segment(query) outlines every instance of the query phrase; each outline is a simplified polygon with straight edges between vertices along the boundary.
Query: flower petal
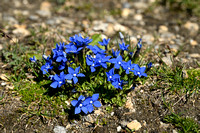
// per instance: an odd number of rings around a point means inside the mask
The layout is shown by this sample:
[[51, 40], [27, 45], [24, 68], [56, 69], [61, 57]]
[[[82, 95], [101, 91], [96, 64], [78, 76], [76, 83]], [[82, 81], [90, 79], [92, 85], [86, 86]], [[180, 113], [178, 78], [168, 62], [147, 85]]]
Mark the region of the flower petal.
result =
[[73, 68], [69, 67], [68, 66], [68, 71], [70, 74], [74, 74], [75, 72]]
[[81, 112], [81, 108], [80, 107], [76, 107], [75, 110], [75, 114], [79, 114]]
[[95, 101], [94, 104], [95, 107], [101, 107], [101, 103], [99, 101]]
[[94, 109], [92, 104], [89, 104], [87, 107], [88, 111], [91, 113]]
[[86, 76], [82, 73], [80, 73], [76, 76], [79, 77], [84, 77]]
[[88, 113], [88, 109], [86, 107], [82, 107], [81, 109], [86, 115]]
[[92, 100], [95, 101], [97, 101], [99, 97], [99, 96], [98, 92], [97, 94], [93, 94], [92, 96]]
[[76, 84], [78, 82], [78, 78], [77, 77], [73, 77], [74, 84]]
[[65, 79], [71, 80], [73, 78], [72, 74], [67, 74], [65, 77]]
[[77, 100], [73, 100], [72, 102], [71, 100], [71, 104], [74, 106], [77, 106], [75, 105], [79, 102]]
[[55, 80], [50, 86], [53, 88], [57, 88], [58, 84], [57, 80], [56, 82]]
[[75, 69], [76, 74], [79, 73], [80, 67], [80, 66]]

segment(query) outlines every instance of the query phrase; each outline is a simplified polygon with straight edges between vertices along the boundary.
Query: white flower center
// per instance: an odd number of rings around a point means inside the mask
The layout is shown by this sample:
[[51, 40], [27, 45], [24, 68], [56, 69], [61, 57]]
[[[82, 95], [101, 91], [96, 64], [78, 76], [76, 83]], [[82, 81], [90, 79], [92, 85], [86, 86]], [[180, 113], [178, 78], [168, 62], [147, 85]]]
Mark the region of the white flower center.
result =
[[81, 107], [82, 107], [82, 104], [78, 105]]
[[94, 101], [90, 101], [91, 105], [93, 102]]
[[118, 64], [121, 64], [121, 62], [118, 62]]
[[137, 72], [138, 75], [140, 75], [140, 72]]
[[76, 75], [77, 74], [73, 74], [74, 78]]
[[109, 78], [112, 78], [112, 76], [109, 76]]
[[91, 65], [94, 66], [94, 64]]
[[48, 66], [45, 68], [49, 69], [50, 67], [50, 65], [46, 65]]
[[59, 84], [62, 84], [62, 81], [60, 81]]
[[121, 84], [122, 83], [118, 83], [119, 87]]
[[130, 67], [127, 68], [130, 70]]
[[98, 62], [101, 63], [101, 61]]

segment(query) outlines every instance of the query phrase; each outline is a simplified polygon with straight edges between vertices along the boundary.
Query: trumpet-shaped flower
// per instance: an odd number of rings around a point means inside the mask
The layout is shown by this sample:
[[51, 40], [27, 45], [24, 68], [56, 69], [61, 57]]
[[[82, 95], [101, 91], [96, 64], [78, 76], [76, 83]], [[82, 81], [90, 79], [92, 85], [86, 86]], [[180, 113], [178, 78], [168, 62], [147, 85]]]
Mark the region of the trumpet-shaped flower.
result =
[[59, 77], [56, 73], [52, 78], [53, 82], [50, 86], [53, 88], [61, 87], [64, 83], [65, 85], [65, 76], [66, 76], [63, 71], [62, 73], [61, 71], [60, 75]]
[[129, 71], [133, 69], [135, 68], [133, 67], [137, 64], [132, 64], [130, 59], [128, 62], [123, 62], [122, 66], [125, 71], [126, 69], [126, 74], [129, 74]]
[[50, 71], [48, 70], [50, 70], [54, 67], [50, 65], [52, 65], [52, 61], [53, 60], [49, 59], [49, 56], [46, 61], [46, 64], [41, 67], [41, 69], [44, 75], [45, 74], [48, 72]]
[[86, 106], [84, 105], [87, 105], [83, 103], [85, 99], [85, 97], [81, 95], [82, 96], [79, 96], [78, 100], [75, 100], [71, 101], [71, 103], [75, 108], [75, 114], [79, 114], [82, 110], [86, 115], [88, 112], [88, 110]]
[[113, 68], [108, 72], [106, 72], [107, 77], [107, 81], [111, 81], [109, 82], [116, 81], [114, 80], [121, 77], [117, 74], [114, 74], [114, 68]]
[[99, 41], [98, 43], [103, 46], [107, 46], [110, 40], [111, 39], [107, 39], [107, 41], [104, 37], [103, 42], [101, 42]]
[[31, 62], [36, 63], [37, 60], [35, 56], [32, 57], [34, 58], [30, 58], [30, 60]]
[[134, 70], [130, 70], [135, 73], [133, 74], [140, 77], [142, 76], [147, 77], [147, 74], [145, 72], [144, 74], [146, 67], [140, 67], [137, 63], [134, 67]]
[[69, 80], [72, 80], [72, 78], [75, 85], [78, 81], [78, 78], [76, 77], [85, 77], [85, 75], [81, 73], [79, 73], [80, 67], [81, 66], [77, 67], [74, 71], [74, 69], [70, 67], [68, 67], [68, 72], [70, 73], [66, 75], [65, 78]]
[[94, 109], [93, 105], [96, 107], [101, 107], [101, 103], [98, 101], [99, 95], [99, 94], [93, 94], [92, 97], [87, 97], [83, 103], [84, 103], [84, 104], [87, 108], [87, 110], [91, 113]]
[[116, 58], [110, 59], [110, 61], [108, 62], [115, 64], [114, 67], [114, 68], [119, 69], [120, 67], [121, 66], [122, 66], [123, 61], [122, 60], [122, 56], [120, 55]]
[[127, 52], [128, 50], [129, 45], [125, 45], [125, 43], [123, 41], [122, 44], [119, 44], [120, 49], [124, 51], [126, 50]]

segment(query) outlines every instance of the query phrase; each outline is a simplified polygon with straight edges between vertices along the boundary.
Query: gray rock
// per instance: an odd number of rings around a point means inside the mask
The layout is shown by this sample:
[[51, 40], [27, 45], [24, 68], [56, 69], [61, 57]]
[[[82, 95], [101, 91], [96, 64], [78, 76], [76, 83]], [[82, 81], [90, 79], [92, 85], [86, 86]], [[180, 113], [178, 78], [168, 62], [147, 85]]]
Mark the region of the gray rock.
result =
[[172, 62], [170, 56], [166, 56], [168, 57], [163, 57], [162, 60], [166, 65], [171, 66], [172, 64]]
[[36, 15], [31, 15], [30, 14], [29, 19], [33, 21], [36, 21], [40, 18]]
[[55, 133], [66, 133], [66, 131], [65, 127], [61, 126], [55, 126], [53, 130], [54, 132]]
[[39, 10], [35, 12], [42, 17], [50, 17], [51, 16], [51, 12], [49, 11], [43, 10]]
[[13, 24], [18, 24], [18, 22], [14, 17], [6, 15], [4, 15], [3, 18], [3, 20], [8, 22], [8, 24], [15, 25]]

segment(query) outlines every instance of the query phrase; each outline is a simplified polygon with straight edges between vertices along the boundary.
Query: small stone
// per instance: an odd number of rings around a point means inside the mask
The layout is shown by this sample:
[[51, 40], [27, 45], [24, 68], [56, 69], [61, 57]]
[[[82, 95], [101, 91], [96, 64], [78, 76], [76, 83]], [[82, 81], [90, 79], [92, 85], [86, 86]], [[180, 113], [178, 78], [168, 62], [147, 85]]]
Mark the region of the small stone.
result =
[[122, 127], [124, 127], [129, 123], [126, 121], [122, 121], [121, 124]]
[[111, 116], [115, 115], [114, 114], [114, 112], [111, 112]]
[[42, 10], [37, 10], [36, 13], [42, 17], [50, 17], [51, 16], [51, 12], [50, 11]]
[[39, 19], [40, 18], [36, 15], [31, 15], [30, 14], [29, 19], [35, 21]]
[[84, 117], [87, 122], [94, 123], [94, 119], [90, 116], [92, 115], [88, 115]]
[[128, 108], [130, 112], [136, 112], [136, 109], [135, 109], [130, 96], [129, 98], [128, 96], [125, 106], [125, 108]]
[[145, 36], [144, 34], [142, 38], [145, 43], [149, 45], [153, 44], [154, 40], [155, 40], [153, 35], [149, 34], [145, 34]]
[[192, 46], [196, 46], [198, 44], [197, 41], [196, 41], [192, 39], [191, 38], [190, 43]]
[[20, 34], [24, 36], [24, 37], [30, 35], [30, 31], [27, 30], [25, 25], [15, 25], [16, 29], [14, 31], [13, 29], [13, 34], [19, 35]]
[[200, 54], [196, 53], [192, 53], [194, 54], [190, 54], [190, 57], [195, 58], [200, 58]]
[[98, 115], [104, 115], [104, 113], [99, 109], [97, 110], [95, 110], [94, 113]]
[[1, 85], [4, 86], [8, 84], [6, 82], [2, 82]]
[[1, 74], [0, 77], [0, 79], [5, 80], [3, 81], [8, 81], [8, 77], [4, 74]]
[[7, 85], [6, 88], [11, 90], [15, 89], [14, 88], [13, 84], [12, 86]]
[[179, 133], [175, 130], [173, 130], [172, 133]]
[[139, 130], [142, 126], [137, 120], [135, 120], [127, 124], [127, 127], [132, 130], [136, 130], [135, 131]]
[[0, 43], [0, 50], [4, 49], [3, 48], [3, 47]]
[[7, 22], [7, 23], [11, 25], [18, 24], [18, 22], [14, 17], [5, 15], [3, 16], [3, 20]]
[[164, 122], [160, 122], [160, 128], [164, 128], [165, 129], [169, 127], [169, 124], [163, 123]]
[[141, 14], [138, 14], [134, 15], [134, 20], [139, 21], [140, 21], [144, 18], [143, 17]]
[[50, 11], [51, 5], [52, 4], [47, 1], [43, 1], [45, 2], [42, 2], [40, 6], [40, 10], [46, 11]]
[[66, 133], [66, 131], [65, 127], [61, 126], [55, 126], [53, 130], [54, 132], [55, 133]]
[[191, 36], [192, 35], [196, 35], [198, 33], [199, 29], [199, 25], [197, 23], [193, 23], [189, 21], [188, 22], [187, 21], [185, 25], [184, 23], [184, 28], [188, 30]]
[[129, 14], [130, 16], [131, 10], [129, 8], [126, 8], [122, 9], [121, 17], [122, 16], [124, 18], [128, 18]]
[[187, 79], [189, 77], [187, 71], [185, 70], [182, 71], [183, 77], [183, 78]]
[[122, 126], [118, 126], [117, 128], [117, 132], [120, 132], [122, 128], [120, 127]]
[[142, 9], [143, 10], [149, 7], [148, 6], [145, 2], [134, 2], [133, 6], [137, 9], [141, 10]]
[[171, 66], [172, 64], [172, 62], [170, 56], [166, 56], [168, 57], [163, 57], [162, 60], [166, 65]]
[[168, 32], [168, 28], [164, 25], [160, 25], [162, 26], [159, 26], [159, 33], [161, 33]]

